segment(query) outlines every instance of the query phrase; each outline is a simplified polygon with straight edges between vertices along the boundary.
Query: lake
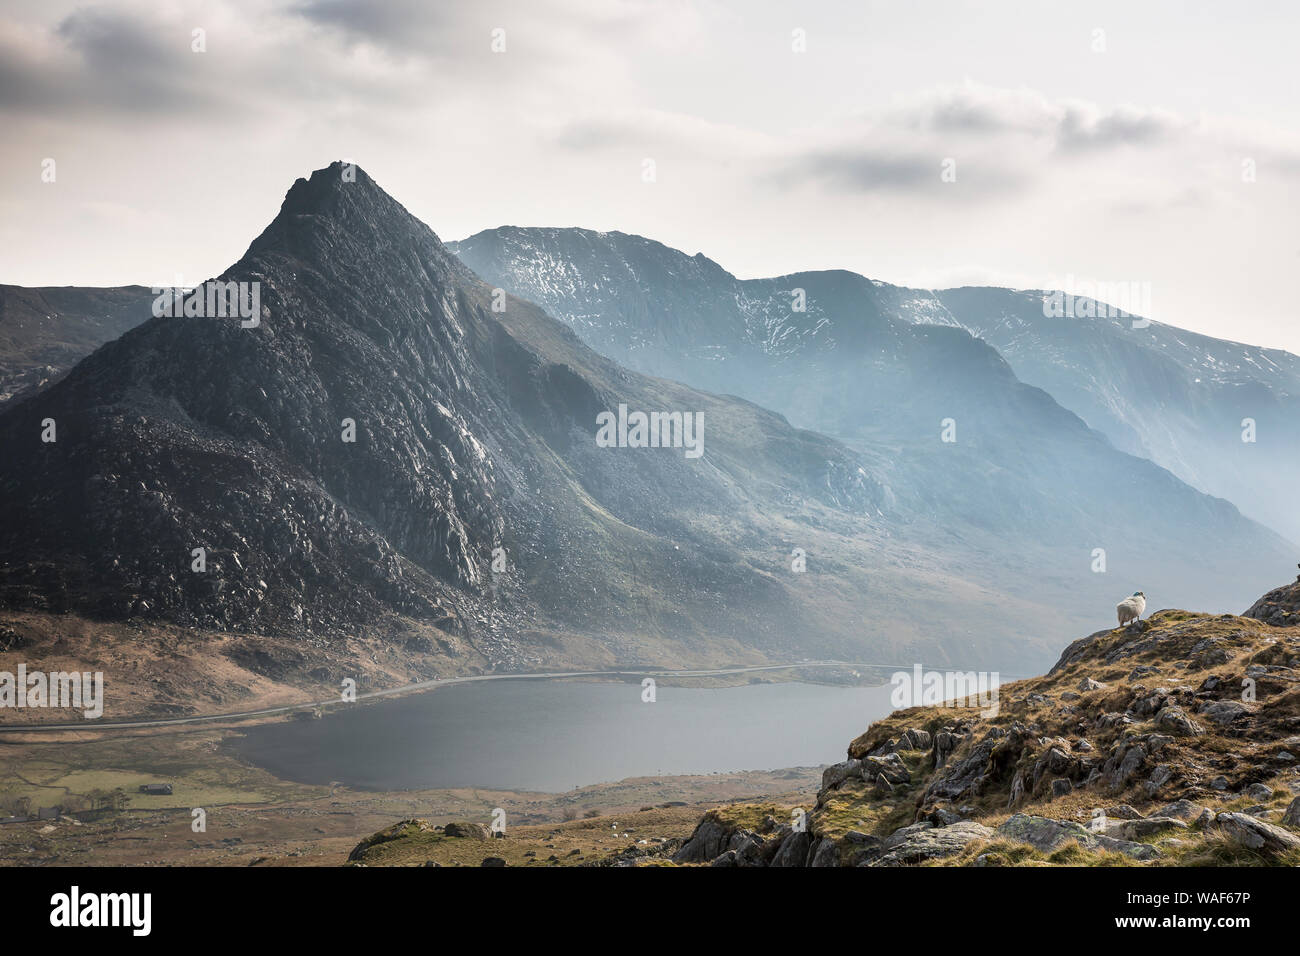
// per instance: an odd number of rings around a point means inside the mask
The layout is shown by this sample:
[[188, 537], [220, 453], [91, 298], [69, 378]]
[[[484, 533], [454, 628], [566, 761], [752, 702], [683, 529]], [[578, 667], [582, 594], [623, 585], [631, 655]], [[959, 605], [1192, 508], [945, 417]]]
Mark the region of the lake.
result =
[[337, 783], [372, 790], [480, 788], [553, 792], [631, 777], [812, 766], [844, 760], [848, 743], [889, 710], [890, 686], [836, 687], [798, 683], [757, 684], [725, 688], [687, 688], [658, 685], [656, 702], [642, 703], [640, 684], [552, 679], [519, 679], [453, 685], [405, 697], [330, 710], [323, 718], [251, 726], [229, 745], [238, 756], [287, 780], [316, 784]]

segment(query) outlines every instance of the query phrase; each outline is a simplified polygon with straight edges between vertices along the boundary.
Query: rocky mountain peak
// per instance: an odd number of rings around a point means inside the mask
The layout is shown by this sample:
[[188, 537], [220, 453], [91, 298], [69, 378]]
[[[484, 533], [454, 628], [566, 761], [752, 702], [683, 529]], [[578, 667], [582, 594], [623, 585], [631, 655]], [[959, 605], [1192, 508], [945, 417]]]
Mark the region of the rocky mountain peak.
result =
[[299, 178], [286, 194], [278, 214], [250, 246], [243, 259], [230, 270], [231, 275], [246, 271], [255, 275], [281, 263], [349, 270], [349, 278], [360, 279], [404, 270], [414, 278], [442, 283], [471, 280], [472, 274], [448, 252], [434, 232], [382, 189], [362, 168], [337, 162], [313, 172], [309, 178]]
[[[582, 633], [595, 645], [635, 627], [637, 649], [688, 635], [733, 636], [770, 647], [789, 643], [799, 621], [816, 642], [839, 630], [832, 619], [807, 627], [810, 605], [794, 600], [768, 568], [777, 531], [755, 532], [769, 514], [797, 511], [808, 500], [839, 510], [845, 522], [864, 512], [875, 491], [849, 450], [753, 405], [628, 372], [584, 348], [569, 330], [523, 299], [494, 310], [493, 291], [447, 252], [434, 234], [360, 171], [335, 164], [293, 184], [277, 216], [221, 280], [257, 286], [260, 308], [255, 324], [207, 315], [158, 315], [87, 357], [63, 380], [0, 416], [0, 444], [11, 452], [0, 464], [0, 604], [115, 618], [141, 617], [222, 630], [334, 638], [396, 616], [464, 637], [489, 660], [522, 666], [515, 636], [538, 626]], [[620, 408], [691, 416], [705, 426], [703, 456], [686, 457], [681, 447], [599, 447], [594, 437], [599, 411]], [[57, 440], [44, 442], [33, 425], [56, 421]], [[631, 621], [626, 608], [635, 588], [638, 614]]]

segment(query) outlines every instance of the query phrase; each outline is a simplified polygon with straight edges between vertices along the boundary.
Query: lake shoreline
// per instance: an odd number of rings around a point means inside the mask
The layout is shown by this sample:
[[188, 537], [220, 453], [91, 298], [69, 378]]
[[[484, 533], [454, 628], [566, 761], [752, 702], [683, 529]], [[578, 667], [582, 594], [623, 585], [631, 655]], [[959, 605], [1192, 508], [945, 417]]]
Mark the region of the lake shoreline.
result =
[[470, 787], [553, 793], [635, 777], [664, 777], [816, 766], [842, 759], [843, 743], [889, 712], [890, 684], [844, 687], [793, 681], [735, 684], [724, 687], [693, 687], [633, 682], [520, 675], [520, 680], [446, 686], [440, 695], [422, 694], [368, 701], [368, 707], [344, 710], [335, 707], [314, 720], [279, 721], [250, 727], [227, 738], [222, 748], [239, 760], [290, 781], [311, 785], [340, 784], [372, 792]]

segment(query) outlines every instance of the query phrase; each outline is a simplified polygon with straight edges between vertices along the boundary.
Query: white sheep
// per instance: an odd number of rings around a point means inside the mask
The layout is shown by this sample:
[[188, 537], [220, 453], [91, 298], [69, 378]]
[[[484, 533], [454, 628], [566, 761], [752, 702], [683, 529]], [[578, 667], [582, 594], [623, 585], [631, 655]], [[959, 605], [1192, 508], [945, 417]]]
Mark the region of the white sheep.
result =
[[1119, 625], [1123, 627], [1133, 621], [1139, 620], [1144, 612], [1146, 603], [1144, 593], [1139, 591], [1119, 602], [1116, 607]]

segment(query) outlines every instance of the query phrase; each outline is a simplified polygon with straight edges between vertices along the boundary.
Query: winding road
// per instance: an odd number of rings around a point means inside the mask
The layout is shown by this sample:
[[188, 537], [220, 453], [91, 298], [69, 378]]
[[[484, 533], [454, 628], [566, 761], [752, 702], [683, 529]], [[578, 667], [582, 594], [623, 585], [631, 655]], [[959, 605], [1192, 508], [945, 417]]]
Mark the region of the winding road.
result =
[[[766, 671], [830, 667], [883, 668], [910, 671], [915, 665], [834, 661], [807, 661], [800, 662], [711, 669], [685, 670], [624, 669], [597, 671], [530, 672], [439, 678], [356, 695], [355, 702], [479, 681], [579, 678], [584, 677], [707, 677]], [[329, 700], [222, 714], [129, 721], [84, 720], [76, 723], [25, 725], [0, 725], [0, 734], [15, 733], [120, 730], [186, 725], [207, 722], [229, 722], [351, 703], [336, 697]]]

